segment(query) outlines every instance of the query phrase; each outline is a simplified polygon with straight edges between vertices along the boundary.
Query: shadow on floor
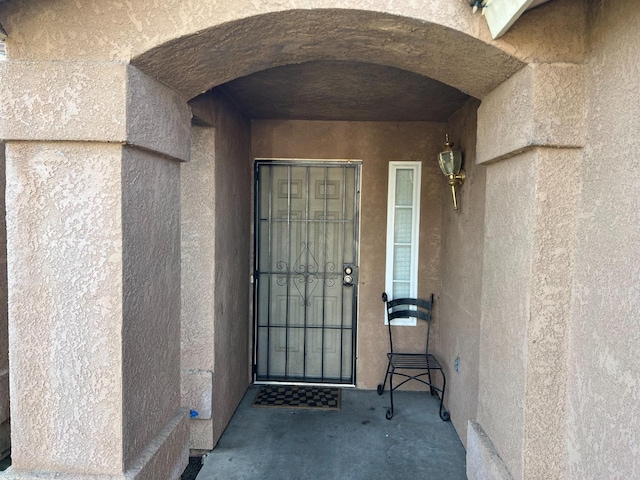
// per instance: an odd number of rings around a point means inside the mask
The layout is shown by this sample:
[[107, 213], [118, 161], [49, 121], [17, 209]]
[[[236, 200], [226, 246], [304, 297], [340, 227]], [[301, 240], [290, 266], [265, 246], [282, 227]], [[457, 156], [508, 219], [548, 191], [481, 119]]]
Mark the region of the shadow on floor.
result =
[[205, 459], [197, 480], [344, 479], [398, 479], [465, 480], [465, 451], [451, 423], [441, 421], [438, 415], [439, 401], [424, 392], [398, 392], [394, 393], [395, 413], [392, 420], [385, 420], [385, 412], [389, 405], [389, 392], [379, 397], [375, 391], [343, 389], [341, 411], [328, 411], [250, 407], [259, 388], [253, 386], [248, 391], [217, 446]]
[[189, 463], [179, 479], [181, 480], [195, 480], [198, 474], [202, 467], [202, 457], [189, 457]]
[[0, 460], [0, 472], [7, 470], [11, 465], [11, 458], [10, 456], [6, 456]]

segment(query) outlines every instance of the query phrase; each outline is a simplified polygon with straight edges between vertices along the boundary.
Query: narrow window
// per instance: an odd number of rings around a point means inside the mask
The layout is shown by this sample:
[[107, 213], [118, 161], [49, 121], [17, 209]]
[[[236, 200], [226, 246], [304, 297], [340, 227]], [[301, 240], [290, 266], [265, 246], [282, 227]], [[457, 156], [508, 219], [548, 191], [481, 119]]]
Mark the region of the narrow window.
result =
[[[386, 282], [385, 290], [391, 299], [410, 297], [417, 297], [419, 228], [420, 208], [421, 162], [389, 162], [389, 168], [386, 266]], [[415, 319], [398, 320], [393, 325], [415, 325]]]

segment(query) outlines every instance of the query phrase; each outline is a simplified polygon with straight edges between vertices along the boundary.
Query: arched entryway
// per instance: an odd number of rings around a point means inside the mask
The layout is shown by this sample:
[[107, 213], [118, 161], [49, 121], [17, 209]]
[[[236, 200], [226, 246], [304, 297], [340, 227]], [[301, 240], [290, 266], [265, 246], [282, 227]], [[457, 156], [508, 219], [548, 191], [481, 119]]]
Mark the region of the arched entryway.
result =
[[[376, 328], [380, 316], [377, 304], [383, 273], [380, 201], [386, 193], [387, 164], [391, 160], [423, 160], [427, 206], [424, 219], [431, 229], [420, 260], [430, 291], [444, 290], [440, 269], [443, 255], [455, 256], [440, 239], [450, 219], [443, 203], [438, 170], [431, 164], [445, 131], [456, 131], [471, 163], [475, 156], [477, 100], [497, 90], [509, 77], [521, 78], [529, 89], [527, 64], [487, 38], [487, 32], [465, 6], [446, 1], [417, 6], [376, 4], [367, 11], [342, 5], [297, 5], [281, 11], [263, 3], [218, 11], [215, 6], [164, 5], [153, 9], [140, 5], [83, 12], [72, 2], [54, 4], [47, 19], [33, 18], [34, 5], [9, 5], [7, 27], [15, 33], [8, 50], [17, 62], [7, 66], [10, 78], [25, 78], [29, 92], [47, 90], [62, 109], [50, 116], [33, 114], [32, 128], [25, 130], [15, 114], [7, 122], [9, 238], [12, 311], [12, 394], [15, 399], [15, 473], [34, 470], [162, 477], [184, 465], [188, 429], [180, 404], [197, 400], [199, 420], [194, 420], [192, 434], [214, 444], [250, 379], [251, 206], [251, 157], [363, 158], [363, 173], [370, 201], [363, 198], [362, 256], [373, 260], [363, 273], [359, 315], [362, 388], [370, 388], [377, 369], [371, 352], [383, 350]], [[329, 116], [318, 128], [294, 117], [251, 122], [242, 107], [226, 83], [252, 75], [267, 75], [296, 65], [300, 68], [341, 69], [402, 79], [402, 86], [428, 79], [457, 90], [460, 113], [432, 120], [382, 117], [365, 122]], [[83, 222], [78, 230], [50, 221], [64, 204]], [[476, 189], [467, 187], [463, 203], [484, 202], [484, 177], [478, 172]], [[59, 365], [33, 358], [30, 352], [44, 348], [52, 355], [69, 359]], [[44, 234], [53, 240], [26, 254], [15, 247], [21, 242], [32, 243]], [[33, 334], [26, 310], [46, 319]], [[180, 304], [183, 315], [204, 318], [204, 324], [183, 322], [180, 341]], [[459, 337], [442, 327], [443, 349]], [[60, 193], [46, 175], [48, 171], [67, 187]], [[29, 452], [41, 444], [47, 454], [35, 460]], [[25, 402], [25, 392], [36, 387], [43, 394]], [[87, 246], [77, 263], [70, 262], [78, 245]], [[53, 281], [38, 272], [55, 264]], [[28, 199], [41, 196], [46, 200], [35, 209]], [[177, 162], [191, 158], [195, 166], [191, 171]], [[42, 422], [48, 423], [47, 434], [36, 440]], [[47, 45], [55, 37], [60, 48], [52, 52]], [[481, 278], [476, 279], [474, 294], [480, 299]], [[92, 163], [89, 172], [73, 159]], [[29, 382], [19, 373], [36, 371]], [[74, 372], [71, 382], [62, 377], [68, 369]], [[28, 29], [43, 22], [37, 36]], [[111, 414], [91, 416], [100, 407]], [[74, 435], [59, 435], [72, 425]], [[36, 65], [16, 60], [40, 60]], [[470, 232], [484, 228], [475, 222]], [[476, 166], [467, 166], [472, 179]], [[110, 440], [99, 439], [108, 430]], [[328, 147], [323, 138], [335, 139]], [[466, 420], [456, 427], [466, 430]]]
[[[293, 10], [246, 17], [169, 41], [131, 59], [133, 65], [188, 97], [205, 92], [189, 101], [199, 125], [193, 130], [198, 142], [210, 135], [209, 145], [227, 144], [230, 136], [236, 139], [235, 149], [208, 160], [216, 164], [220, 177], [211, 179], [211, 190], [218, 192], [209, 222], [223, 227], [214, 232], [219, 246], [227, 240], [236, 252], [239, 237], [229, 234], [233, 218], [251, 219], [250, 204], [246, 203], [250, 185], [244, 162], [247, 152], [236, 140], [252, 138], [252, 157], [324, 159], [368, 157], [363, 161], [362, 250], [362, 288], [358, 313], [357, 386], [374, 389], [383, 368], [384, 335], [378, 321], [377, 297], [384, 288], [385, 249], [384, 245], [385, 215], [387, 165], [390, 160], [431, 160], [440, 149], [449, 117], [464, 105], [467, 93], [481, 98], [525, 64], [483, 41], [439, 23], [385, 13], [343, 9]], [[240, 372], [246, 371], [246, 339], [238, 333], [238, 327], [228, 328], [209, 320], [208, 337], [194, 327], [195, 338], [183, 338], [183, 370], [188, 370], [190, 396], [213, 401], [213, 420], [206, 414], [201, 420], [215, 423], [213, 436], [199, 446], [210, 449], [222, 431], [247, 385]], [[441, 188], [435, 162], [424, 168], [424, 180], [422, 292], [439, 292], [439, 247], [434, 249], [440, 235]], [[235, 275], [238, 289], [251, 274], [236, 257], [210, 245], [183, 258], [183, 283], [191, 273], [190, 261], [203, 271], [192, 277], [200, 284], [193, 289], [199, 292], [207, 272], [207, 256], [216, 258], [220, 271], [226, 272], [210, 290], [208, 312], [215, 312], [216, 301], [228, 306], [237, 302], [237, 288], [228, 289], [228, 280]], [[183, 203], [183, 235], [205, 239], [198, 196], [193, 196], [196, 210], [193, 219]], [[311, 104], [327, 106], [333, 88], [349, 98], [340, 110], [311, 114]], [[348, 76], [369, 92], [347, 91], [344, 83], [327, 86], [329, 73], [343, 81]], [[202, 367], [215, 359], [203, 361], [202, 342], [219, 357], [218, 366]], [[299, 120], [325, 120], [324, 124], [269, 122], [260, 119]], [[407, 104], [394, 113], [390, 111], [395, 100], [403, 96]], [[194, 163], [183, 167], [183, 191], [189, 192], [186, 177]], [[227, 317], [233, 324], [248, 311], [242, 309]], [[204, 189], [202, 167], [197, 167], [198, 184]], [[276, 112], [287, 96], [297, 100]], [[477, 104], [471, 104], [467, 113], [472, 123]], [[466, 421], [460, 417], [459, 429], [465, 438]], [[183, 284], [183, 301], [193, 287]], [[242, 116], [255, 120], [250, 127], [242, 122]], [[300, 82], [306, 83], [307, 95], [300, 93]], [[358, 118], [356, 103], [365, 103]], [[183, 317], [183, 332], [191, 319]], [[244, 201], [231, 192], [244, 192]], [[370, 106], [364, 101], [374, 90]], [[201, 294], [194, 301], [203, 307]], [[241, 174], [222, 174], [223, 169]], [[280, 134], [290, 139], [282, 144]], [[378, 122], [365, 125], [357, 120]], [[351, 145], [364, 141], [359, 149]], [[224, 395], [216, 395], [216, 385]], [[237, 343], [230, 347], [231, 337]]]

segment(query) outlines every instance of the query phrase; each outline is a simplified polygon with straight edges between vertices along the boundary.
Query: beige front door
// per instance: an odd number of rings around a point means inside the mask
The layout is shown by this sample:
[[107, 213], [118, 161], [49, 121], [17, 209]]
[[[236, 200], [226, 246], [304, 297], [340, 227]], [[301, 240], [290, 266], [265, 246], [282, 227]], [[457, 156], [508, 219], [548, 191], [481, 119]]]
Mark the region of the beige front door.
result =
[[355, 383], [354, 366], [358, 267], [357, 263], [359, 183], [359, 162], [312, 162], [256, 161], [256, 264], [255, 281], [256, 315], [255, 380], [268, 382]]

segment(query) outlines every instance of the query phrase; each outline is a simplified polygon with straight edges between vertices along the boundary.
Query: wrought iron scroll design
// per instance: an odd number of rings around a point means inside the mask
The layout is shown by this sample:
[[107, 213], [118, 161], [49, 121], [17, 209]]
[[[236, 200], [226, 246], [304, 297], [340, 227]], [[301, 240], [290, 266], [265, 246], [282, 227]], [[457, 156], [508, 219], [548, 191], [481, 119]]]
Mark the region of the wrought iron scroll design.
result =
[[[291, 271], [287, 262], [279, 261], [276, 266], [278, 270], [284, 273], [277, 276], [276, 281], [279, 286], [285, 286], [290, 279], [301, 297], [300, 306], [311, 306], [311, 299], [316, 288], [324, 275], [319, 269], [319, 264], [311, 249], [312, 242], [301, 242], [301, 250]], [[323, 272], [336, 272], [336, 265], [332, 262], [325, 263]], [[336, 279], [324, 277], [324, 285], [328, 287], [333, 287]], [[307, 284], [308, 288], [304, 289]]]

